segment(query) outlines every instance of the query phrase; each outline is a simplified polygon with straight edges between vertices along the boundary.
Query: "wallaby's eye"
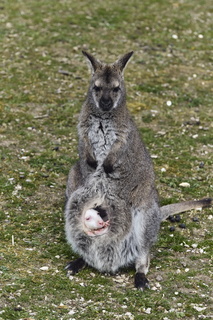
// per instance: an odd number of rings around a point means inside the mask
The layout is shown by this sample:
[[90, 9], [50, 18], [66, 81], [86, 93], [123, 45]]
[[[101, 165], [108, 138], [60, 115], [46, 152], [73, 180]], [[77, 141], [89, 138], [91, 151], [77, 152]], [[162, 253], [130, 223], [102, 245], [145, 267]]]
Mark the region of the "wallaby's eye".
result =
[[100, 92], [102, 89], [102, 87], [94, 85], [94, 88], [93, 88], [96, 92]]
[[120, 87], [118, 86], [113, 88], [113, 92], [117, 93], [120, 89]]

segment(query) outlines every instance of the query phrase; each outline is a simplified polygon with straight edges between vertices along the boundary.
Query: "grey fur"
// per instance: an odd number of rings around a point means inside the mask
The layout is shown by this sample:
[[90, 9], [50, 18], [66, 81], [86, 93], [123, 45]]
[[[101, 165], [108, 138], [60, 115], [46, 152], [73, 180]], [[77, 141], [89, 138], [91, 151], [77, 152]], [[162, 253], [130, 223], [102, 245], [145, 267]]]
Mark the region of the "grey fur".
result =
[[[86, 100], [81, 111], [78, 128], [79, 142], [79, 160], [70, 171], [66, 191], [67, 201], [65, 213], [67, 239], [74, 251], [78, 253], [86, 263], [103, 272], [115, 272], [121, 267], [134, 263], [136, 268], [135, 286], [142, 290], [149, 284], [145, 276], [149, 267], [149, 255], [151, 247], [156, 241], [161, 221], [171, 214], [204, 205], [202, 200], [198, 202], [194, 201], [188, 206], [184, 203], [165, 206], [160, 208], [156, 189], [154, 172], [152, 162], [148, 152], [142, 141], [134, 123], [131, 118], [126, 107], [126, 94], [123, 73], [125, 67], [133, 52], [128, 53], [113, 64], [109, 65], [102, 63], [89, 53], [83, 52], [89, 61], [92, 72], [92, 76]], [[106, 209], [110, 223], [107, 233], [100, 236], [90, 237], [84, 232], [83, 225], [84, 214], [87, 210], [98, 206]], [[70, 271], [77, 272], [70, 263]]]

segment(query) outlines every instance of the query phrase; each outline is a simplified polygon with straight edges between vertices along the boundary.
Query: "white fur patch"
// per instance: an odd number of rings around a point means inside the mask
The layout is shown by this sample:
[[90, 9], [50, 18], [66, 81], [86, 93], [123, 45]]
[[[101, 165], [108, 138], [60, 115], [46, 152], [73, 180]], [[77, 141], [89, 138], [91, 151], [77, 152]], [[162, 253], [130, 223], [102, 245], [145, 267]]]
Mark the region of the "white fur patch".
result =
[[116, 139], [116, 136], [114, 128], [112, 126], [110, 121], [106, 120], [101, 120], [93, 117], [90, 129], [88, 133], [88, 136], [91, 142], [95, 156], [98, 162], [98, 164], [102, 164], [109, 152], [112, 146]]

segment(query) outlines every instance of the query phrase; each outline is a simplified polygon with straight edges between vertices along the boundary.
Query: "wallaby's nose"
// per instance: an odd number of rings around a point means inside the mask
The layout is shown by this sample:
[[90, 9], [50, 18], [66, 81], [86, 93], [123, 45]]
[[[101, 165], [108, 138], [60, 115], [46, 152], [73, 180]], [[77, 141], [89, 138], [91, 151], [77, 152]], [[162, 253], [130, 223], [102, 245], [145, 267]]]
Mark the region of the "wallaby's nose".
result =
[[109, 111], [113, 106], [113, 102], [111, 98], [109, 97], [105, 98], [107, 97], [102, 96], [100, 100], [100, 104], [99, 102], [100, 108], [104, 111]]

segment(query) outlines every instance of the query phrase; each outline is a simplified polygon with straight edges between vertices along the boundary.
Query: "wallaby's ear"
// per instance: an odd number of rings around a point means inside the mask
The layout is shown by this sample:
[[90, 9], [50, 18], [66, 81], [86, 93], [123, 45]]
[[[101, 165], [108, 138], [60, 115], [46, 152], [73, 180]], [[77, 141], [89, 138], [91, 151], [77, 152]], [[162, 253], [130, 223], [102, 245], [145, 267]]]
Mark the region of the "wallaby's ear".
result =
[[94, 57], [94, 56], [90, 54], [85, 51], [82, 51], [83, 55], [88, 59], [89, 65], [92, 72], [93, 73], [99, 68], [101, 67], [101, 62]]
[[119, 68], [122, 73], [123, 71], [132, 55], [133, 55], [134, 52], [132, 51], [128, 53], [123, 56], [116, 61], [114, 65]]

